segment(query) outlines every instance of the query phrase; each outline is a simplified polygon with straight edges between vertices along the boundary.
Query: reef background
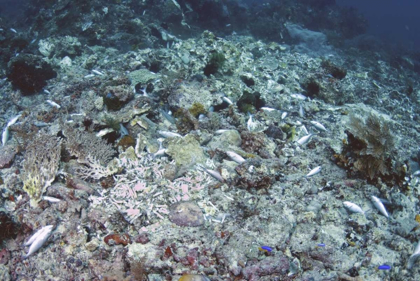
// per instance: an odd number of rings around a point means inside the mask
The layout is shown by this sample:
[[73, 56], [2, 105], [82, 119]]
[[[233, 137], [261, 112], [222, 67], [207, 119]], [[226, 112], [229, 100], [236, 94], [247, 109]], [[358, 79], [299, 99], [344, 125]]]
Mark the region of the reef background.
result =
[[[182, 275], [191, 274], [200, 280], [372, 280], [420, 280], [416, 248], [420, 231], [420, 152], [418, 148], [420, 103], [420, 53], [414, 47], [387, 43], [368, 33], [368, 20], [355, 9], [337, 5], [334, 0], [224, 1], [197, 0], [91, 1], [73, 0], [47, 1], [0, 1], [0, 122], [2, 130], [2, 146], [0, 150], [0, 280], [178, 280]], [[52, 233], [40, 249], [27, 258], [28, 247], [24, 245], [35, 231], [46, 225], [53, 225]], [[378, 211], [371, 199], [373, 195], [382, 199], [390, 217]], [[345, 201], [357, 204], [363, 212], [353, 211], [345, 206]], [[378, 269], [386, 263], [390, 270]]]

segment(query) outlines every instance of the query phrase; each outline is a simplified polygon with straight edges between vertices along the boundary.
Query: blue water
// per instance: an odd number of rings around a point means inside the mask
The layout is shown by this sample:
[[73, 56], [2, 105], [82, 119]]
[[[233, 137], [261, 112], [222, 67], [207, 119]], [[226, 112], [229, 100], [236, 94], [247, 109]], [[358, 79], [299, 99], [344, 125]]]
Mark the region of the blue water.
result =
[[402, 47], [416, 52], [420, 52], [420, 1], [416, 0], [335, 0], [338, 5], [354, 7], [358, 9], [369, 21], [369, 26], [368, 33], [375, 36], [388, 43], [397, 47]]

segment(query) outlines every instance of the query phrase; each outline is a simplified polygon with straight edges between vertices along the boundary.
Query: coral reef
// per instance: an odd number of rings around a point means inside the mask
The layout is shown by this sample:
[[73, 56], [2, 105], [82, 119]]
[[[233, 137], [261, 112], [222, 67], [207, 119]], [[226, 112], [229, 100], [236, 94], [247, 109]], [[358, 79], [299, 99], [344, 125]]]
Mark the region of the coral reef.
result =
[[392, 160], [392, 153], [395, 149], [396, 141], [391, 131], [391, 123], [384, 118], [384, 117], [374, 113], [371, 113], [365, 118], [355, 114], [350, 116], [349, 131], [349, 139], [348, 143], [349, 149], [352, 153], [352, 162], [356, 170], [368, 176], [371, 180], [379, 176], [383, 176], [388, 175], [393, 172], [391, 158]]
[[209, 57], [208, 61], [206, 65], [203, 70], [205, 75], [208, 76], [213, 75], [211, 74], [216, 74], [220, 68], [222, 68], [224, 64], [226, 59], [223, 53], [213, 52]]
[[[24, 72], [0, 81], [0, 122], [3, 128], [10, 128], [7, 144], [0, 149], [0, 221], [1, 225], [0, 280], [173, 280], [193, 278], [216, 280], [419, 280], [420, 269], [411, 257], [419, 231], [420, 159], [417, 141], [420, 136], [418, 97], [420, 84], [417, 72], [419, 58], [411, 54], [391, 53], [367, 37], [345, 42], [366, 30], [366, 22], [354, 11], [336, 6], [332, 0], [235, 1], [189, 0], [155, 1], [45, 1], [25, 1], [26, 16], [25, 20], [3, 20], [0, 29], [0, 52], [3, 78], [10, 74], [14, 64], [28, 66]], [[30, 234], [46, 225], [55, 225], [51, 235], [33, 255], [22, 260]], [[383, 199], [389, 219], [375, 208], [370, 195]], [[351, 202], [361, 212], [353, 213], [346, 206]], [[377, 268], [383, 263], [392, 267], [388, 272]], [[44, 75], [44, 70], [52, 71], [49, 80]], [[31, 206], [22, 184], [30, 195]]]
[[38, 92], [47, 85], [47, 80], [51, 79], [56, 77], [56, 73], [48, 63], [43, 60], [39, 57], [34, 55], [25, 54], [14, 58], [10, 60], [8, 69], [8, 73], [7, 77], [11, 82], [13, 86], [21, 91], [23, 95], [29, 95], [34, 94]]
[[82, 131], [79, 130], [70, 126], [66, 126], [63, 131], [63, 134], [65, 137], [64, 145], [71, 155], [77, 157], [78, 163], [88, 163], [88, 157], [90, 157], [103, 165], [108, 163], [112, 158], [114, 156], [115, 152], [111, 145], [107, 144], [106, 142], [99, 138], [93, 133]]
[[23, 183], [23, 190], [29, 195], [31, 206], [35, 207], [41, 199], [41, 197], [54, 180], [59, 167], [59, 162], [61, 154], [61, 139], [44, 133], [38, 133], [35, 137], [28, 145], [26, 148], [25, 157], [23, 164], [23, 170], [21, 176]]

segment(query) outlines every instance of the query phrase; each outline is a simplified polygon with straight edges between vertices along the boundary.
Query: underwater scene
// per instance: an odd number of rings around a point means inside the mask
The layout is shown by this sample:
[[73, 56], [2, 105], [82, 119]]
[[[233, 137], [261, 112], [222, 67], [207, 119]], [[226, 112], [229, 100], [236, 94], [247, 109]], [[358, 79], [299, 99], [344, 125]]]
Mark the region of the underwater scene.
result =
[[420, 134], [420, 1], [302, 0], [0, 0], [0, 281], [271, 281], [290, 280], [321, 281], [351, 281], [420, 280]]

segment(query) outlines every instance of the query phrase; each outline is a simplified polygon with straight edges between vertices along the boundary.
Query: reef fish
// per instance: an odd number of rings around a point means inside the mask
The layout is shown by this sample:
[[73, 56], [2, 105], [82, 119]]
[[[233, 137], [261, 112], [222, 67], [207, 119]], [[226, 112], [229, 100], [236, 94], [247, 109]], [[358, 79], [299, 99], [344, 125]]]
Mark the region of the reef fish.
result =
[[307, 97], [302, 94], [298, 93], [293, 93], [295, 94], [291, 94], [291, 97], [299, 100], [305, 100]]
[[245, 162], [246, 161], [243, 157], [236, 153], [232, 151], [226, 151], [226, 153], [230, 159], [239, 164], [241, 164]]
[[259, 247], [260, 252], [261, 251], [268, 252], [272, 252], [272, 248], [268, 246], [263, 246]]
[[317, 174], [321, 172], [322, 168], [321, 166], [318, 166], [316, 167], [309, 172], [306, 176], [306, 177], [310, 177]]
[[103, 76], [105, 74], [97, 70], [93, 69], [92, 72], [95, 74]]
[[324, 125], [323, 125], [320, 123], [316, 121], [310, 121], [313, 126], [318, 130], [323, 131], [327, 131], [327, 130]]
[[298, 113], [301, 118], [304, 118], [305, 116], [305, 111], [302, 105], [299, 105], [299, 109]]
[[3, 131], [2, 134], [2, 146], [6, 146], [5, 145], [9, 137], [9, 128], [10, 127], [6, 126]]
[[201, 170], [203, 170], [211, 176], [220, 182], [224, 183], [224, 180], [220, 173], [217, 171], [205, 168], [205, 167], [200, 164], [197, 164], [197, 167]]
[[347, 209], [351, 212], [354, 213], [360, 213], [364, 214], [364, 212], [361, 207], [353, 203], [348, 201], [344, 201], [343, 204], [346, 208]]
[[390, 270], [391, 268], [391, 266], [384, 264], [377, 267], [379, 268], [377, 269], [382, 270]]
[[307, 144], [310, 141], [314, 134], [310, 134], [308, 135], [307, 135], [301, 138], [297, 141], [298, 144], [303, 145]]
[[172, 132], [159, 130], [158, 132], [161, 136], [165, 138], [174, 137], [183, 137], [180, 134]]
[[261, 107], [260, 109], [264, 111], [272, 112], [277, 110], [276, 109], [268, 107]]
[[222, 97], [223, 101], [224, 101], [230, 105], [233, 105], [233, 103], [230, 99], [226, 97]]
[[413, 253], [409, 258], [408, 261], [407, 266], [408, 270], [409, 268], [410, 270], [416, 261], [420, 256], [420, 242], [419, 242], [416, 247]]
[[15, 124], [17, 121], [21, 116], [21, 114], [20, 114], [16, 116], [11, 119], [10, 120], [7, 125], [7, 127], [9, 127]]
[[55, 102], [50, 100], [46, 100], [47, 103], [54, 107], [59, 108], [57, 109], [61, 108], [61, 106]]
[[217, 130], [214, 132], [216, 135], [220, 135], [226, 132], [233, 131], [232, 129], [221, 129]]
[[28, 252], [24, 257], [28, 257], [38, 250], [38, 249], [42, 247], [45, 242], [46, 242], [52, 231], [54, 226], [52, 225], [48, 225], [43, 227], [39, 230], [33, 235], [31, 237], [25, 244], [25, 246], [30, 246]]
[[380, 200], [380, 199], [374, 196], [371, 196], [372, 201], [374, 205], [380, 212], [382, 214], [386, 217], [389, 218], [389, 216], [384, 205], [383, 204]]
[[288, 112], [283, 112], [281, 115], [281, 119], [283, 120], [288, 116]]

